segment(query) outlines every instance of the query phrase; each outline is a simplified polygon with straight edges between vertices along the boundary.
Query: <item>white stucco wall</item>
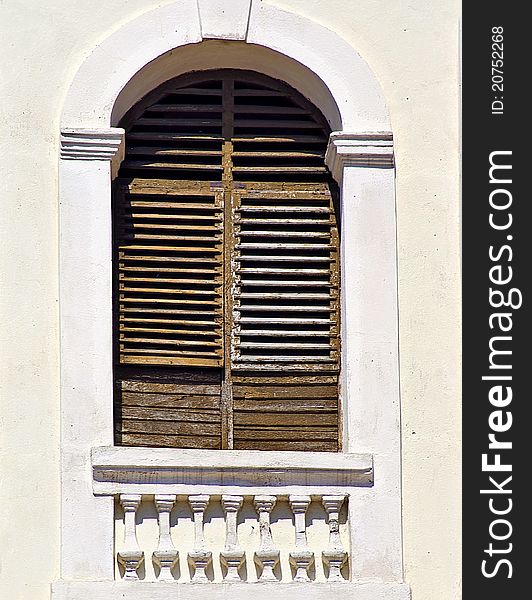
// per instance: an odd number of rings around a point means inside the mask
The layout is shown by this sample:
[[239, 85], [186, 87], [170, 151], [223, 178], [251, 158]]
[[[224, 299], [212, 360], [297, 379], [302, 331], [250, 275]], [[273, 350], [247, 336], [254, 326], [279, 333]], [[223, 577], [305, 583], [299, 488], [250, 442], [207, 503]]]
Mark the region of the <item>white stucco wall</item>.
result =
[[[414, 600], [459, 600], [460, 533], [459, 446], [459, 316], [458, 91], [458, 1], [414, 0], [404, 3], [382, 0], [354, 3], [343, 0], [263, 0], [305, 16], [335, 30], [365, 58], [383, 88], [392, 122], [396, 148], [403, 454], [403, 502], [406, 579], [411, 586]], [[169, 3], [150, 0], [109, 0], [99, 3], [65, 0], [50, 0], [43, 5], [30, 0], [5, 0], [0, 7], [0, 36], [2, 40], [0, 126], [0, 156], [3, 166], [0, 269], [1, 434], [0, 447], [0, 596], [14, 600], [47, 600], [50, 582], [59, 577], [59, 501], [58, 232], [57, 180], [59, 117], [67, 88], [85, 56], [103, 39], [123, 23], [156, 6]]]

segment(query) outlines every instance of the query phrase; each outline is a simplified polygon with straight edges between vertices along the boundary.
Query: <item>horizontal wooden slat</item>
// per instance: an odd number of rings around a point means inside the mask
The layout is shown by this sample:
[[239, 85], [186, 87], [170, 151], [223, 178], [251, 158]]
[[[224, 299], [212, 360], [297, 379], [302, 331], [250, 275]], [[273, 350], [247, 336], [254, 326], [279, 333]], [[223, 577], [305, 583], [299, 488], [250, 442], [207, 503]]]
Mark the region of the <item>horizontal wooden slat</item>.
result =
[[273, 440], [273, 441], [241, 439], [235, 434], [234, 445], [234, 450], [252, 450], [275, 451], [296, 451], [319, 452], [338, 452], [338, 444], [336, 441], [304, 440], [286, 440], [288, 441]]
[[279, 218], [276, 219], [256, 217], [254, 218], [242, 218], [236, 219], [235, 223], [239, 225], [280, 225], [284, 226], [289, 225], [296, 225], [319, 226], [324, 225], [326, 226], [331, 224], [331, 219], [311, 219], [307, 218], [301, 219]]
[[294, 270], [294, 277], [292, 281], [278, 281], [256, 280], [249, 280], [242, 278], [237, 283], [239, 286], [247, 288], [252, 287], [257, 287], [266, 288], [271, 287], [276, 288], [280, 287], [285, 288], [299, 287], [303, 288], [307, 287], [314, 288], [329, 288], [335, 286], [332, 284], [324, 283], [320, 280], [301, 280], [298, 272]]
[[[196, 327], [188, 330], [169, 329], [145, 327], [131, 327], [120, 325], [119, 331], [126, 334], [131, 333], [158, 333], [171, 334], [175, 336], [183, 336], [183, 345], [191, 341], [185, 336], [215, 337], [219, 337], [219, 331], [213, 330], [204, 331]], [[156, 337], [152, 342], [157, 343]], [[205, 342], [207, 346], [212, 344]], [[122, 339], [129, 339], [127, 336]]]
[[[220, 266], [219, 260], [215, 257], [193, 257], [169, 255], [167, 256], [126, 254], [123, 252], [119, 252], [120, 260], [122, 262], [134, 262], [138, 261], [153, 262], [159, 263], [159, 262], [175, 264], [184, 264], [187, 269], [190, 264], [212, 264], [213, 266], [212, 270], [215, 272], [219, 270]], [[141, 249], [146, 248], [142, 246]]]
[[279, 119], [245, 119], [236, 117], [234, 121], [235, 128], [274, 129], [318, 129], [319, 127], [313, 120]]
[[195, 384], [191, 385], [190, 383], [184, 384], [170, 382], [164, 383], [153, 381], [148, 381], [122, 380], [119, 385], [123, 391], [150, 393], [156, 393], [163, 392], [166, 394], [198, 394], [204, 396], [217, 396], [220, 392], [220, 385], [215, 385]]
[[220, 385], [189, 384], [164, 383], [149, 381], [121, 380], [120, 386], [123, 391], [150, 393], [159, 393], [183, 395], [189, 394], [205, 396], [206, 395], [218, 396], [220, 392]]
[[243, 386], [257, 386], [259, 387], [273, 385], [284, 385], [313, 388], [318, 385], [333, 385], [337, 390], [338, 378], [337, 374], [294, 373], [280, 375], [278, 370], [277, 372], [265, 374], [256, 372], [250, 373], [244, 373], [238, 372], [233, 374], [232, 379], [235, 391], [239, 389]]
[[325, 356], [307, 356], [295, 358], [292, 356], [281, 356], [277, 354], [273, 355], [267, 355], [253, 356], [247, 355], [243, 357], [234, 358], [235, 362], [250, 363], [252, 369], [260, 369], [262, 368], [272, 370], [272, 364], [267, 365], [266, 363], [292, 363], [290, 368], [293, 368], [299, 370], [310, 370], [314, 367], [313, 363], [323, 363], [334, 364], [336, 359], [324, 357]]
[[[167, 220], [172, 221], [175, 228], [189, 228], [191, 224], [180, 224], [179, 221], [195, 221], [206, 221], [218, 223], [222, 221], [221, 216], [214, 214], [215, 215], [195, 214], [176, 214], [171, 212], [169, 213], [152, 213], [133, 212], [122, 216], [122, 220], [129, 221], [144, 220], [148, 219]], [[173, 207], [165, 205], [159, 208], [172, 209]], [[157, 208], [152, 205], [145, 207], [150, 209]], [[198, 226], [197, 229], [202, 229], [204, 226]], [[138, 209], [143, 207], [134, 207]]]
[[222, 88], [212, 88], [194, 87], [185, 87], [171, 90], [170, 93], [174, 95], [189, 95], [212, 96], [222, 96]]
[[185, 142], [222, 142], [224, 138], [221, 134], [211, 133], [199, 133], [195, 134], [187, 133], [167, 133], [143, 131], [136, 131], [132, 132], [129, 132], [127, 136], [128, 141], [132, 141], [136, 140], [143, 141], [154, 141]]
[[275, 173], [324, 173], [328, 170], [324, 167], [314, 166], [300, 166], [296, 165], [290, 166], [283, 165], [259, 166], [243, 166], [235, 165], [233, 168], [233, 172], [238, 173], [260, 173], [264, 172]]
[[163, 146], [131, 146], [126, 149], [126, 155], [145, 155], [168, 156], [191, 156], [204, 157], [221, 156], [223, 151], [219, 150], [206, 149], [206, 150], [182, 148], [170, 148]]
[[251, 97], [249, 96], [268, 97], [281, 97], [286, 95], [283, 92], [275, 90], [269, 89], [251, 89], [241, 88], [235, 87], [233, 94], [237, 97], [240, 96]]
[[213, 320], [187, 320], [171, 319], [149, 318], [145, 318], [121, 316], [120, 319], [120, 323], [148, 323], [163, 324], [184, 325], [193, 327], [196, 326], [208, 326], [213, 328], [220, 327], [222, 322]]
[[[162, 217], [158, 215], [138, 215], [135, 217], [124, 218], [125, 222], [122, 227], [123, 232], [148, 229], [160, 230], [182, 231], [193, 231], [212, 232], [212, 237], [200, 237], [196, 236], [189, 238], [182, 238], [185, 239], [199, 240], [208, 239], [218, 239], [218, 235], [221, 229], [221, 225], [197, 225], [173, 223], [169, 224], [165, 223], [156, 223], [144, 222], [148, 219], [171, 219], [173, 215], [163, 215]], [[189, 217], [190, 221], [194, 217]]]
[[149, 112], [154, 112], [158, 113], [163, 112], [208, 112], [219, 113], [223, 112], [223, 106], [220, 104], [153, 104], [148, 109]]
[[[131, 297], [123, 295], [119, 295], [119, 303], [151, 304], [155, 304], [182, 305], [198, 307], [198, 306], [207, 307], [214, 307], [218, 308], [221, 304], [217, 301], [199, 298], [191, 300], [192, 299], [168, 298], [157, 298], [153, 297], [149, 298], [141, 297]], [[153, 312], [156, 312], [154, 308]]]
[[217, 317], [213, 320], [217, 323], [219, 322], [219, 318], [217, 316], [217, 312], [213, 314], [212, 310], [203, 310], [191, 309], [181, 310], [173, 308], [169, 309], [139, 307], [131, 307], [125, 306], [121, 308], [121, 313], [135, 313], [144, 314], [151, 313], [155, 314], [174, 315], [199, 316], [205, 317], [206, 316], [210, 316]]
[[[126, 433], [159, 434], [166, 434], [208, 437], [213, 436], [219, 437], [221, 434], [221, 427], [220, 423], [209, 423], [201, 421], [188, 422], [180, 420], [173, 422], [162, 421], [153, 419], [151, 414], [147, 410], [146, 415], [147, 419], [128, 419], [124, 418], [121, 425], [121, 432]], [[187, 410], [182, 412], [186, 414]]]
[[338, 418], [337, 413], [333, 411], [329, 412], [323, 411], [314, 414], [310, 413], [289, 412], [275, 413], [241, 412], [235, 409], [234, 418], [235, 428], [241, 426], [280, 426], [284, 427], [303, 426], [336, 426]]
[[291, 142], [305, 144], [327, 144], [327, 138], [319, 135], [297, 134], [291, 134], [283, 132], [270, 135], [262, 133], [244, 133], [240, 132], [232, 137], [233, 142], [246, 143], [289, 143]]
[[295, 330], [289, 331], [285, 330], [259, 329], [254, 330], [246, 328], [244, 331], [240, 331], [240, 336], [268, 337], [277, 336], [280, 338], [288, 337], [319, 337], [323, 338], [329, 336], [329, 331], [326, 332], [313, 330]]
[[328, 428], [320, 428], [307, 426], [302, 428], [290, 428], [286, 430], [276, 427], [244, 428], [236, 427], [235, 434], [237, 440], [241, 441], [248, 440], [259, 441], [261, 440], [275, 442], [273, 441], [282, 440], [290, 442], [297, 440], [301, 441], [305, 440], [314, 441], [322, 440], [337, 443], [337, 429], [332, 427]]
[[313, 324], [320, 325], [331, 325], [336, 324], [336, 320], [327, 319], [305, 318], [292, 318], [288, 317], [280, 318], [266, 318], [244, 317], [239, 317], [237, 321], [248, 324], [256, 324], [258, 323], [268, 325], [280, 324], [293, 325], [309, 325]]
[[147, 160], [126, 160], [122, 163], [122, 167], [126, 169], [136, 169], [140, 168], [159, 169], [170, 170], [174, 169], [189, 170], [222, 171], [223, 169], [222, 165], [198, 163], [186, 163], [158, 162], [145, 159]]
[[203, 411], [183, 410], [171, 408], [162, 408], [131, 406], [124, 406], [122, 409], [122, 419], [145, 419], [148, 412], [151, 419], [163, 421], [173, 421], [197, 423], [219, 423], [220, 415], [213, 411]]
[[218, 437], [183, 436], [175, 435], [128, 433], [120, 434], [119, 440], [121, 445], [126, 446], [164, 447], [187, 448], [210, 449], [217, 449], [221, 448], [221, 439]]
[[217, 118], [155, 118], [145, 117], [137, 119], [136, 124], [143, 126], [157, 126], [174, 127], [178, 126], [187, 127], [203, 127], [207, 126], [216, 127], [221, 127], [222, 119], [221, 121], [221, 116]]
[[210, 410], [214, 414], [219, 414], [220, 407], [219, 406], [220, 402], [219, 397], [211, 396], [201, 396], [166, 394], [168, 395], [124, 392], [126, 393], [122, 393], [121, 402], [123, 406], [162, 408], [182, 409], [192, 413], [200, 409], [203, 411]]
[[329, 275], [329, 269], [316, 269], [300, 268], [296, 269], [292, 268], [286, 268], [282, 269], [278, 268], [271, 268], [265, 267], [263, 268], [239, 268], [235, 270], [239, 274], [255, 274], [259, 275], [263, 274], [278, 275], [289, 275], [296, 272], [298, 276], [314, 275]]
[[151, 250], [173, 252], [190, 252], [205, 253], [209, 252], [220, 253], [220, 249], [212, 247], [180, 246], [152, 245], [154, 244], [147, 245], [131, 244], [120, 245], [120, 250], [123, 252], [129, 250]]
[[128, 287], [120, 285], [119, 288], [121, 293], [140, 293], [142, 292], [154, 294], [163, 294], [195, 296], [216, 296], [220, 294], [220, 292], [213, 290], [209, 290], [175, 289], [171, 288], [141, 287]]
[[309, 159], [321, 159], [325, 156], [322, 152], [314, 151], [296, 151], [287, 149], [283, 146], [277, 151], [260, 151], [256, 150], [234, 151], [232, 154], [233, 158], [252, 158], [256, 159], [265, 158], [281, 158], [290, 159], [294, 158]]
[[237, 212], [244, 213], [251, 213], [249, 212], [258, 213], [262, 212], [265, 213], [316, 213], [329, 214], [330, 210], [326, 207], [306, 206], [272, 206], [263, 205], [263, 206], [255, 205], [257, 206], [244, 206], [239, 208]]
[[[233, 390], [235, 399], [240, 398], [268, 399], [270, 400], [275, 398], [288, 399], [298, 403], [303, 402], [302, 398], [305, 398], [304, 402], [315, 403], [318, 407], [324, 402], [323, 398], [335, 399], [328, 402], [334, 402], [334, 408], [337, 404], [337, 389], [335, 385], [295, 385], [293, 379], [290, 381], [291, 385], [272, 385], [272, 379], [269, 380], [259, 385], [235, 385]], [[262, 410], [270, 410], [261, 402], [260, 406]], [[238, 400], [237, 407], [242, 405], [243, 400]]]
[[250, 104], [240, 104], [236, 103], [234, 108], [234, 112], [236, 117], [241, 114], [255, 114], [278, 115], [307, 115], [312, 114], [310, 110], [297, 106], [260, 105]]
[[202, 367], [221, 367], [224, 359], [220, 356], [216, 358], [211, 356], [211, 358], [203, 356], [199, 358], [197, 357], [183, 356], [182, 354], [169, 356], [158, 354], [152, 351], [148, 352], [152, 352], [153, 356], [144, 353], [140, 358], [138, 354], [130, 354], [123, 352], [120, 354], [119, 361], [121, 364], [130, 365], [141, 363], [147, 365], [185, 366]]
[[[219, 343], [210, 341], [200, 340], [201, 341], [186, 339], [185, 338], [179, 339], [151, 338], [145, 337], [130, 337], [126, 335], [122, 329], [120, 329], [119, 339], [130, 344], [136, 343], [145, 344], [168, 345], [189, 347], [187, 346], [210, 347], [219, 347]], [[198, 350], [198, 354], [202, 354], [202, 351]]]
[[[294, 243], [274, 243], [266, 242], [264, 243], [260, 242], [250, 243], [244, 242], [236, 245], [236, 249], [247, 249], [268, 250], [266, 249], [279, 250], [283, 249], [288, 250], [296, 249], [294, 250], [311, 250], [315, 251], [320, 250], [336, 250], [335, 246], [329, 244], [315, 243], [317, 244]], [[307, 257], [307, 260], [311, 261], [311, 257]]]
[[320, 306], [312, 305], [311, 307], [303, 305], [279, 306], [269, 304], [259, 306], [249, 305], [242, 306], [242, 305], [235, 306], [235, 311], [244, 312], [277, 312], [281, 313], [286, 312], [302, 312], [309, 313], [310, 311], [315, 312], [325, 312], [330, 313], [335, 310], [329, 306]]
[[240, 298], [270, 300], [282, 300], [280, 299], [288, 300], [292, 299], [297, 300], [303, 299], [316, 300], [330, 300], [330, 295], [326, 293], [316, 293], [294, 292], [259, 293], [251, 292], [240, 292], [239, 297]]
[[120, 282], [146, 282], [162, 284], [163, 283], [168, 283], [177, 285], [186, 290], [186, 287], [181, 284], [188, 284], [192, 285], [196, 284], [207, 285], [218, 287], [221, 283], [218, 279], [211, 280], [205, 279], [179, 278], [164, 278], [155, 276], [151, 277], [135, 277], [121, 276], [119, 279]]

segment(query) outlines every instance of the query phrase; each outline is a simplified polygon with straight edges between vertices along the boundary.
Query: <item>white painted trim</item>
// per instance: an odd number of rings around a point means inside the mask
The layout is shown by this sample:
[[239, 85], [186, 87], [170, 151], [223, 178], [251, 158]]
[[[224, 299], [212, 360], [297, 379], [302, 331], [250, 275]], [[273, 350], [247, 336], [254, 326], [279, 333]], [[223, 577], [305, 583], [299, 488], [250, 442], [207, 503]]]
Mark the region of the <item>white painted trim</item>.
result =
[[113, 179], [124, 157], [125, 145], [124, 146], [125, 132], [123, 128], [103, 128], [99, 129], [83, 128], [66, 128], [61, 130], [60, 137], [60, 158], [63, 160], [86, 160], [111, 161], [111, 175]]
[[[296, 74], [294, 80], [289, 69], [284, 69], [284, 74], [266, 73], [279, 77], [295, 87], [321, 109], [327, 118], [333, 116], [331, 127], [348, 131], [373, 132], [389, 131], [391, 126], [383, 94], [373, 73], [361, 56], [338, 34], [315, 22], [267, 3], [252, 0], [245, 42], [277, 52], [280, 56], [292, 59], [294, 66], [303, 65], [321, 80], [336, 104], [339, 117], [331, 115], [331, 103], [327, 104], [324, 94], [314, 83], [310, 84]], [[203, 38], [199, 11], [205, 17], [205, 8], [198, 9], [197, 0], [179, 0], [146, 12], [124, 24], [96, 46], [81, 65], [68, 91], [63, 110], [61, 122], [63, 128], [78, 127], [109, 127], [112, 123], [113, 108], [120, 93], [134, 76], [151, 63], [180, 47], [201, 42]], [[224, 18], [209, 26], [211, 36], [229, 40], [228, 20]], [[223, 3], [230, 6], [232, 20], [246, 21], [247, 1]], [[242, 26], [229, 39], [242, 41]], [[204, 69], [209, 67], [189, 64], [188, 70]], [[183, 72], [175, 70], [173, 77]], [[155, 79], [155, 75], [150, 73], [150, 79]], [[236, 16], [239, 8], [241, 17]]]
[[[366, 62], [340, 36], [317, 23], [271, 5], [252, 0], [244, 42], [243, 25], [250, 2], [234, 2], [231, 19], [209, 19], [206, 0], [180, 0], [148, 11], [122, 26], [95, 47], [79, 69], [69, 89], [64, 106], [60, 171], [60, 238], [62, 531], [61, 574], [63, 580], [113, 580], [113, 499], [93, 496], [90, 448], [113, 444], [111, 209], [111, 181], [122, 147], [120, 129], [110, 127], [129, 106], [120, 93], [129, 85], [128, 99], [132, 101], [148, 80], [155, 86], [159, 62], [178, 66], [180, 54], [207, 36], [239, 41], [227, 43], [228, 64], [203, 62], [200, 69], [219, 67], [254, 68], [286, 80], [317, 105], [334, 128], [341, 130], [332, 135], [327, 161], [341, 186], [342, 229], [342, 391], [344, 418], [344, 452], [373, 455], [375, 469], [374, 486], [359, 487], [349, 501], [350, 521], [358, 526], [351, 534], [351, 547], [358, 549], [350, 562], [351, 580], [402, 581], [399, 398], [394, 182], [391, 141], [389, 120], [381, 90]], [[99, 598], [97, 586], [89, 593], [81, 582], [69, 597], [69, 585], [56, 585], [57, 598]], [[370, 598], [406, 598], [403, 586], [383, 587]], [[122, 592], [121, 583], [102, 585], [106, 599]], [[270, 62], [252, 65], [256, 53], [245, 49], [261, 49]], [[137, 93], [134, 89], [140, 73], [146, 74]], [[400, 589], [399, 595], [382, 596], [384, 590]], [[195, 63], [190, 57], [185, 67], [193, 71]], [[367, 589], [359, 595], [352, 598], [368, 599]], [[211, 450], [214, 462], [223, 454]], [[113, 109], [121, 97], [121, 113]], [[199, 44], [191, 55], [201, 54]]]
[[52, 600], [167, 600], [171, 598], [177, 600], [228, 600], [247, 600], [251, 597], [255, 600], [300, 600], [304, 598], [312, 600], [410, 600], [410, 591], [406, 584], [389, 583], [385, 584], [371, 583], [362, 584], [350, 583], [277, 583], [232, 583], [226, 582], [214, 584], [188, 584], [156, 582], [121, 582], [111, 583], [92, 581], [84, 582], [56, 582], [52, 588]]
[[347, 494], [356, 487], [373, 485], [373, 464], [371, 455], [363, 454], [304, 452], [241, 451], [229, 450], [218, 452], [207, 450], [187, 450], [151, 448], [101, 447], [92, 449], [93, 490], [96, 495], [141, 494], [193, 494], [204, 493], [212, 495], [230, 494], [237, 495], [253, 495], [270, 494], [277, 495], [304, 494]]
[[344, 167], [373, 167], [394, 168], [393, 137], [391, 132], [365, 133], [333, 132], [330, 136], [329, 144], [326, 152], [325, 161], [336, 181], [340, 182], [343, 175]]
[[60, 142], [60, 158], [67, 160], [111, 160], [118, 155], [120, 161], [123, 159], [123, 143], [125, 131], [121, 128], [106, 128], [97, 129], [75, 128], [61, 129]]

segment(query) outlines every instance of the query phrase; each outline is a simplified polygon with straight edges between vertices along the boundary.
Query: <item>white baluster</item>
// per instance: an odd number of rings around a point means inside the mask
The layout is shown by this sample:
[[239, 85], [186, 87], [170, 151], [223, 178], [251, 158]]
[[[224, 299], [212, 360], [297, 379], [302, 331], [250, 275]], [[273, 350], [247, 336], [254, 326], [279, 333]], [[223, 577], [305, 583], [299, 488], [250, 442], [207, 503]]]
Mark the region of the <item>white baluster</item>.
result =
[[155, 495], [154, 501], [158, 513], [159, 533], [158, 547], [153, 553], [153, 561], [160, 566], [160, 571], [158, 581], [175, 581], [171, 571], [177, 562], [178, 558], [178, 552], [175, 547], [171, 538], [170, 527], [170, 514], [176, 500], [176, 495]]
[[329, 544], [328, 549], [322, 552], [323, 561], [328, 566], [329, 570], [328, 582], [346, 581], [341, 574], [341, 569], [347, 558], [347, 553], [344, 549], [340, 536], [339, 527], [339, 513], [346, 496], [322, 496], [322, 502], [328, 516], [329, 534]]
[[207, 550], [204, 537], [204, 513], [210, 498], [208, 495], [196, 495], [187, 497], [193, 512], [194, 526], [194, 546], [192, 551], [188, 553], [188, 558], [194, 569], [194, 573], [192, 579], [192, 583], [208, 583], [209, 581], [205, 571], [212, 559], [212, 553]]
[[137, 571], [144, 559], [144, 553], [140, 548], [136, 535], [136, 513], [141, 501], [141, 495], [137, 494], [120, 494], [120, 502], [124, 511], [124, 527], [125, 531], [124, 538], [124, 548], [117, 554], [118, 562], [123, 565], [125, 570], [124, 580], [139, 580]]
[[313, 552], [309, 550], [307, 543], [305, 514], [311, 501], [310, 496], [306, 496], [290, 495], [289, 500], [290, 506], [294, 515], [295, 541], [296, 550], [290, 553], [290, 562], [295, 566], [296, 570], [294, 581], [303, 582], [310, 582], [308, 571], [314, 560], [314, 556]]
[[220, 554], [221, 561], [227, 568], [227, 572], [224, 581], [241, 581], [239, 570], [244, 562], [245, 554], [238, 542], [237, 527], [237, 516], [243, 502], [243, 496], [222, 495], [222, 506], [225, 514], [226, 524], [226, 537], [224, 550]]
[[278, 581], [273, 571], [279, 560], [280, 551], [274, 547], [270, 524], [270, 514], [276, 502], [276, 496], [254, 496], [254, 504], [259, 516], [260, 546], [259, 550], [255, 552], [255, 560], [262, 568], [262, 573], [259, 578], [260, 582], [269, 581]]

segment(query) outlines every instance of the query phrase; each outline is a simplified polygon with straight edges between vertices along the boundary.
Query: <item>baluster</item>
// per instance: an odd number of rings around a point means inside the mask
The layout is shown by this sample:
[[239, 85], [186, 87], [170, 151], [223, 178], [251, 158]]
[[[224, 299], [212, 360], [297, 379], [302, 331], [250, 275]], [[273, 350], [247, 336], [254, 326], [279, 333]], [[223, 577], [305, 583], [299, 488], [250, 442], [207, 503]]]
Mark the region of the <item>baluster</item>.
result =
[[205, 571], [212, 559], [212, 553], [207, 550], [204, 537], [204, 513], [210, 498], [208, 495], [196, 495], [187, 497], [193, 512], [194, 526], [194, 546], [192, 551], [188, 553], [188, 558], [194, 569], [194, 573], [192, 579], [192, 583], [208, 583], [209, 581]]
[[140, 548], [136, 535], [136, 513], [141, 501], [141, 495], [137, 494], [120, 494], [120, 502], [124, 511], [124, 526], [125, 530], [124, 539], [124, 548], [117, 554], [118, 562], [123, 565], [125, 570], [124, 580], [139, 580], [137, 571], [144, 559], [144, 553]]
[[345, 581], [341, 574], [341, 569], [347, 558], [347, 553], [344, 549], [340, 536], [339, 527], [339, 512], [346, 496], [322, 496], [322, 502], [328, 516], [329, 534], [329, 544], [328, 549], [322, 552], [323, 561], [328, 566], [329, 570], [328, 581], [332, 582], [341, 581]]
[[258, 581], [278, 581], [273, 571], [279, 560], [280, 551], [274, 547], [270, 524], [270, 514], [276, 502], [276, 496], [254, 496], [254, 504], [259, 516], [260, 546], [259, 550], [255, 552], [255, 560], [262, 568], [262, 573]]
[[238, 512], [243, 502], [243, 496], [222, 495], [222, 506], [225, 514], [226, 524], [226, 533], [225, 548], [220, 554], [221, 561], [227, 568], [227, 572], [224, 580], [229, 581], [241, 581], [239, 571], [244, 561], [245, 553], [240, 546], [238, 542], [237, 525], [237, 518]]
[[155, 495], [155, 505], [158, 513], [159, 533], [158, 547], [153, 553], [153, 561], [160, 566], [159, 581], [174, 581], [171, 571], [177, 562], [178, 558], [178, 552], [175, 547], [171, 538], [170, 527], [170, 514], [176, 500], [176, 495]]
[[308, 571], [314, 560], [314, 556], [313, 552], [309, 550], [307, 543], [305, 514], [311, 501], [310, 496], [303, 496], [291, 495], [289, 498], [290, 507], [294, 515], [295, 543], [296, 549], [290, 553], [290, 562], [295, 566], [296, 570], [294, 581], [303, 582], [310, 582]]

